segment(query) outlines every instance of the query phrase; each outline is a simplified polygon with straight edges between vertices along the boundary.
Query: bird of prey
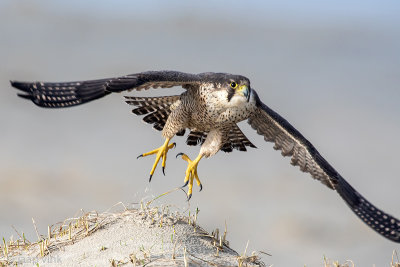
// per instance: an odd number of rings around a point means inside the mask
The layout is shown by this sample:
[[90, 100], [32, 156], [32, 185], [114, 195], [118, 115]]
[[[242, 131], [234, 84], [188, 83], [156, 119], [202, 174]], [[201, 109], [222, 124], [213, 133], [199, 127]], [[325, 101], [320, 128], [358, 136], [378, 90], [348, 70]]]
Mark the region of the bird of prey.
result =
[[230, 152], [234, 149], [246, 152], [246, 147], [255, 147], [247, 138], [239, 128], [237, 123], [246, 119], [253, 129], [263, 136], [266, 141], [274, 143], [274, 149], [281, 150], [282, 156], [291, 156], [291, 164], [299, 166], [301, 171], [309, 173], [313, 178], [318, 180], [331, 189], [336, 190], [351, 209], [360, 219], [381, 235], [395, 242], [400, 242], [400, 221], [374, 206], [359, 193], [327, 162], [310, 142], [286, 120], [262, 102], [255, 91], [250, 85], [249, 79], [243, 76], [223, 73], [209, 73], [191, 74], [173, 71], [150, 71], [113, 78], [95, 80], [68, 82], [27, 82], [11, 81], [12, 86], [22, 91], [18, 96], [31, 100], [38, 106], [48, 108], [61, 108], [79, 105], [102, 97], [115, 92], [179, 86], [187, 90], [180, 95], [155, 97], [147, 97], [125, 96], [127, 103], [136, 107], [131, 111], [137, 115], [147, 115], [142, 119], [147, 123], [152, 124], [155, 129], [161, 131], [165, 141], [160, 147], [147, 153], [143, 153], [139, 157], [155, 154], [156, 158], [150, 173], [150, 181], [160, 158], [163, 172], [166, 164], [167, 153], [175, 144], [170, 142], [175, 135], [182, 136], [188, 128], [189, 132], [186, 143], [190, 145], [201, 145], [200, 151], [197, 157], [193, 160], [183, 153], [178, 153], [188, 164], [185, 175], [184, 186], [188, 185], [188, 199], [191, 198], [194, 179], [201, 190], [202, 186], [197, 173], [197, 166], [203, 157], [209, 157], [215, 154], [220, 150]]

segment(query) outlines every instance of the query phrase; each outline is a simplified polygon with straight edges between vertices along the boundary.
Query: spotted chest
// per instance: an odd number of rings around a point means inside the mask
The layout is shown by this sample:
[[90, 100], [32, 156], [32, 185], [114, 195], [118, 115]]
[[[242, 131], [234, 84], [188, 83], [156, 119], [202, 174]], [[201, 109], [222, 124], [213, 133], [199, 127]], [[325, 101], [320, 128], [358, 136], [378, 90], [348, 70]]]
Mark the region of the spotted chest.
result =
[[249, 102], [237, 101], [234, 99], [228, 102], [228, 91], [217, 84], [206, 84], [195, 90], [189, 91], [182, 95], [182, 103], [190, 112], [188, 123], [188, 128], [194, 128], [208, 131], [215, 128], [219, 128], [232, 123], [236, 123], [246, 119], [252, 114], [254, 108]]

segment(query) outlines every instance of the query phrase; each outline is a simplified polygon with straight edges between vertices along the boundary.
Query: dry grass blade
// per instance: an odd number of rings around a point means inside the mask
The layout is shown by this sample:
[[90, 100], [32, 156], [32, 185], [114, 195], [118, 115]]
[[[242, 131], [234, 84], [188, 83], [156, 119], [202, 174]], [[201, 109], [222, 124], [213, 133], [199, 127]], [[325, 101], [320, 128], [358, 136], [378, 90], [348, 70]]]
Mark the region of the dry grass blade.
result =
[[34, 228], [39, 242], [41, 239], [41, 238], [38, 232], [36, 224], [34, 219], [32, 216], [32, 222], [34, 226]]
[[265, 266], [265, 263], [261, 261], [260, 257], [253, 251], [251, 256], [246, 256], [249, 243], [249, 241], [247, 241], [247, 242], [244, 253], [240, 256], [237, 257], [238, 266], [240, 267], [247, 266], [248, 264], [252, 265], [261, 266]]
[[392, 256], [391, 267], [400, 267], [400, 263], [398, 255], [396, 250], [394, 250], [392, 254]]
[[337, 261], [333, 261], [333, 262], [324, 256], [324, 267], [353, 267], [355, 266], [354, 262], [350, 260], [346, 260], [343, 264], [341, 264]]

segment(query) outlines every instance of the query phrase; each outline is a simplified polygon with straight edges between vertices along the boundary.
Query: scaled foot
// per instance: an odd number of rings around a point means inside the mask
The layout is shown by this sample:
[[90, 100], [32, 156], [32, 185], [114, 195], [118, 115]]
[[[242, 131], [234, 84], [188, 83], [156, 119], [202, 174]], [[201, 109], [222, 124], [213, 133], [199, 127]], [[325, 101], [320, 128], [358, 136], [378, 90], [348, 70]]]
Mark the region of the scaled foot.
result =
[[136, 158], [145, 157], [154, 154], [156, 154], [156, 158], [152, 168], [150, 172], [149, 183], [151, 180], [157, 165], [160, 159], [162, 158], [162, 169], [164, 176], [165, 174], [165, 170], [167, 154], [168, 150], [176, 146], [176, 143], [173, 143], [169, 144], [170, 138], [167, 138], [164, 144], [160, 147], [149, 152], [141, 154]]
[[202, 189], [202, 185], [199, 179], [197, 172], [197, 168], [198, 164], [202, 157], [199, 153], [198, 157], [194, 160], [192, 161], [187, 155], [183, 153], [180, 153], [176, 155], [178, 156], [182, 156], [182, 159], [188, 162], [188, 166], [185, 173], [185, 178], [184, 182], [185, 184], [181, 187], [186, 187], [184, 186], [188, 185], [188, 191], [187, 196], [189, 201], [191, 199], [192, 194], [193, 182], [195, 178], [197, 183], [197, 184], [200, 188], [200, 192]]

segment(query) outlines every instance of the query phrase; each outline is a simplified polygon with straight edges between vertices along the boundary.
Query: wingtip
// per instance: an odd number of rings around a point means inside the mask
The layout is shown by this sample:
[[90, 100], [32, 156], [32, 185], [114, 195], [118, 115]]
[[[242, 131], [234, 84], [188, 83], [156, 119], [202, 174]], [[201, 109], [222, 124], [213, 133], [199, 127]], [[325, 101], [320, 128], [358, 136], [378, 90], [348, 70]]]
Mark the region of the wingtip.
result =
[[30, 83], [17, 81], [13, 80], [10, 80], [10, 82], [11, 86], [18, 89], [23, 91], [28, 92], [30, 91]]
[[9, 81], [12, 87], [18, 88], [18, 85], [20, 82], [13, 80], [11, 80]]
[[17, 96], [26, 99], [34, 101], [33, 100], [33, 96], [31, 95], [30, 86], [31, 83], [23, 82], [12, 80], [10, 80], [10, 82], [11, 86], [24, 92], [25, 93], [17, 93]]
[[24, 94], [18, 93], [17, 96], [18, 96], [25, 99], [32, 100], [32, 96], [28, 94]]

